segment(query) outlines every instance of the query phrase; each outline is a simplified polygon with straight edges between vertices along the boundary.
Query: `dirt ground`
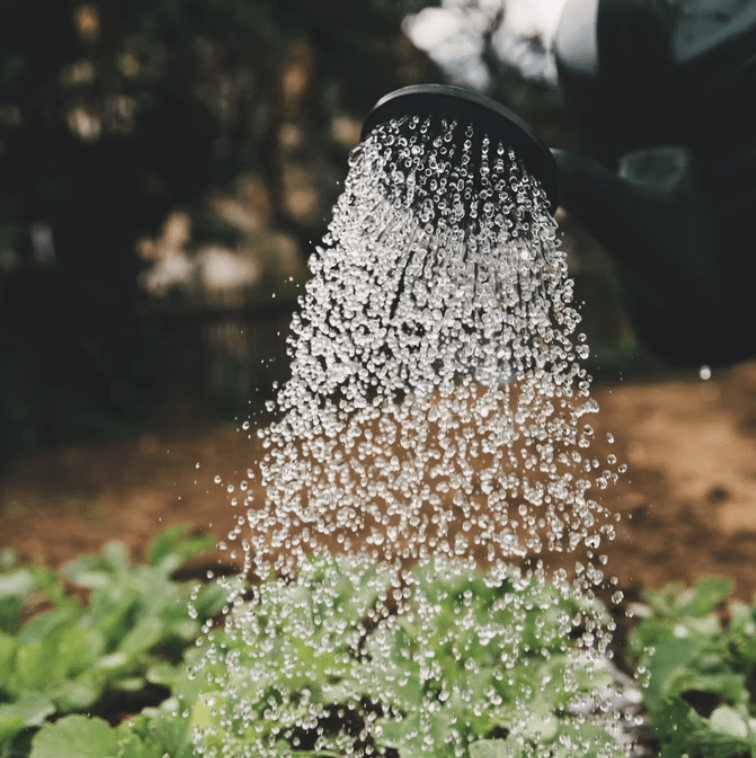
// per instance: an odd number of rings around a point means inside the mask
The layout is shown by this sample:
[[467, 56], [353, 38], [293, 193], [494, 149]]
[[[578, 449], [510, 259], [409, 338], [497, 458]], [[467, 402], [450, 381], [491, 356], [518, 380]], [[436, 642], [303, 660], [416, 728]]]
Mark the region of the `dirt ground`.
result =
[[[615, 541], [608, 546], [609, 572], [617, 576], [623, 589], [658, 588], [671, 580], [690, 582], [705, 574], [725, 574], [736, 579], [736, 595], [749, 602], [756, 591], [756, 365], [755, 361], [715, 373], [711, 380], [702, 382], [692, 370], [687, 377], [598, 387], [594, 393], [602, 410], [593, 423], [596, 430], [596, 454], [600, 459], [613, 452], [629, 469], [614, 488], [606, 491], [603, 504], [622, 514]], [[142, 558], [145, 545], [166, 525], [180, 523], [224, 539], [242, 513], [229, 502], [258, 453], [254, 433], [232, 426], [150, 435], [136, 441], [97, 448], [73, 448], [24, 460], [0, 478], [0, 548], [14, 548], [24, 560], [40, 560], [53, 567], [81, 554], [98, 552], [107, 540], [120, 539], [130, 547], [135, 561]], [[228, 550], [212, 558], [227, 563], [234, 557]], [[238, 484], [232, 495], [224, 490], [227, 482]], [[613, 445], [607, 439], [607, 432], [614, 435]], [[217, 475], [225, 485], [214, 484]]]

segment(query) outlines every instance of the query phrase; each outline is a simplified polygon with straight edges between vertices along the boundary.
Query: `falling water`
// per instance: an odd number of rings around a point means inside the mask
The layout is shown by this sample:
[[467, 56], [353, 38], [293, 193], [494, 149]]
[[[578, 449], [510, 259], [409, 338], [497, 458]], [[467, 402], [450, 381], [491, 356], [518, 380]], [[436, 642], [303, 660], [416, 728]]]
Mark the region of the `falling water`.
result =
[[[290, 380], [277, 393], [275, 422], [259, 432], [265, 453], [257, 473], [266, 494], [263, 502], [246, 498], [246, 514], [230, 537], [243, 545], [246, 575], [274, 579], [252, 589], [252, 601], [244, 605], [233, 581], [227, 632], [249, 642], [250, 658], [243, 666], [230, 655], [223, 676], [206, 674], [218, 695], [225, 732], [199, 730], [196, 743], [212, 755], [280, 755], [281, 743], [296, 748], [306, 724], [319, 736], [313, 749], [340, 754], [370, 754], [389, 730], [390, 718], [415, 718], [425, 752], [434, 754], [434, 738], [442, 739], [455, 756], [466, 756], [462, 725], [438, 720], [451, 693], [474, 712], [500, 713], [529, 756], [542, 754], [532, 747], [534, 714], [525, 695], [512, 706], [489, 692], [448, 691], [438, 664], [424, 658], [422, 639], [406, 656], [417, 658], [424, 697], [413, 715], [399, 705], [370, 711], [358, 691], [340, 682], [338, 661], [333, 661], [333, 705], [276, 695], [265, 708], [266, 723], [280, 723], [263, 737], [255, 727], [250, 682], [294, 681], [314, 658], [333, 655], [335, 640], [342, 639], [376, 687], [391, 644], [379, 642], [408, 613], [416, 620], [433, 617], [434, 605], [419, 589], [418, 570], [461, 578], [484, 570], [488, 586], [520, 583], [521, 599], [484, 626], [462, 612], [456, 624], [473, 628], [479, 644], [499, 638], [507, 651], [491, 665], [502, 678], [521, 655], [511, 631], [534, 609], [544, 613], [563, 596], [585, 604], [577, 618], [560, 620], [562, 638], [579, 636], [580, 658], [604, 656], [610, 636], [606, 621], [591, 600], [596, 587], [605, 583], [602, 548], [613, 536], [613, 516], [597, 502], [595, 493], [616, 480], [615, 465], [602, 465], [592, 456], [590, 416], [599, 409], [590, 395], [590, 378], [581, 364], [588, 351], [572, 301], [572, 285], [544, 192], [513, 153], [465, 124], [414, 117], [379, 126], [351, 155], [349, 173], [326, 237], [309, 261], [313, 275], [292, 325]], [[310, 652], [285, 654], [271, 671], [269, 651], [280, 623], [299, 624], [291, 587], [316, 587], [326, 609], [352, 595], [356, 619], [373, 618], [370, 656], [357, 656], [367, 633], [365, 624], [325, 633], [329, 618], [318, 617], [320, 636], [313, 632], [311, 613], [296, 632]], [[332, 734], [318, 727], [337, 704], [361, 713], [361, 729]], [[550, 568], [554, 561], [580, 548], [582, 558], [573, 571]], [[210, 643], [198, 673], [223, 653]], [[568, 665], [559, 684], [569, 694], [572, 683]], [[585, 755], [588, 746], [573, 743], [573, 755]], [[351, 555], [350, 563], [329, 556]]]

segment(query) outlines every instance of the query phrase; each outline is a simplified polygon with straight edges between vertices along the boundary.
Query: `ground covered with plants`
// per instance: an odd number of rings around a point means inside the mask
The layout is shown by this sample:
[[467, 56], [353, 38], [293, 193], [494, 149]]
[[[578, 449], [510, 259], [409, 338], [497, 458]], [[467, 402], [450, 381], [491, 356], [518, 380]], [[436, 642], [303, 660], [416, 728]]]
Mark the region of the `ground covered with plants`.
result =
[[[553, 685], [568, 664], [566, 649], [582, 645], [576, 634], [564, 645], [563, 628], [575, 614], [596, 615], [555, 588], [543, 588], [516, 568], [496, 584], [460, 564], [441, 574], [418, 567], [414, 600], [434, 612], [423, 625], [411, 614], [374, 621], [380, 590], [391, 578], [377, 564], [345, 558], [315, 559], [303, 570], [311, 576], [287, 586], [262, 582], [254, 594], [261, 609], [243, 636], [229, 634], [220, 624], [226, 613], [244, 613], [245, 602], [229, 610], [219, 583], [177, 579], [187, 559], [208, 548], [208, 540], [176, 527], [164, 531], [149, 544], [146, 565], [132, 565], [123, 543], [108, 542], [100, 555], [81, 556], [54, 572], [39, 566], [18, 565], [10, 549], [0, 554], [0, 755], [7, 758], [195, 758], [201, 755], [256, 755], [307, 756], [338, 757], [341, 733], [356, 743], [361, 755], [421, 756], [431, 740], [434, 755], [506, 758], [537, 755], [590, 757], [610, 739], [605, 729], [574, 706], [592, 688], [604, 692], [609, 704], [616, 679], [609, 665], [576, 656], [572, 697]], [[636, 732], [647, 755], [731, 758], [756, 755], [756, 607], [731, 599], [733, 582], [725, 577], [705, 577], [692, 587], [670, 584], [659, 592], [644, 591], [642, 601], [625, 607], [636, 617], [616, 663], [635, 672], [645, 713], [652, 730]], [[479, 630], [521, 603], [530, 611], [507, 640], [486, 638]], [[516, 742], [507, 728], [524, 707], [530, 712], [532, 732]], [[232, 690], [218, 691], [211, 684], [233, 656], [238, 677]], [[417, 647], [438, 671], [435, 688], [406, 651]], [[417, 719], [420, 701], [435, 700], [426, 730]], [[472, 701], [454, 697], [460, 690], [478, 693]], [[314, 655], [328, 639], [331, 653]], [[220, 738], [232, 731], [235, 743]], [[216, 655], [202, 655], [209, 644]]]
[[[198, 678], [187, 675], [203, 628], [214, 628], [215, 645], [226, 654], [245, 655], [217, 629], [223, 617], [223, 595], [208, 577], [231, 574], [239, 556], [212, 548], [233, 526], [236, 515], [226, 483], [240, 480], [257, 451], [253, 430], [236, 425], [199, 431], [177, 428], [108, 448], [68, 450], [30, 460], [5, 473], [0, 484], [2, 566], [0, 577], [0, 757], [194, 756], [193, 731], [204, 731], [211, 746], [214, 725], [228, 703], [211, 703]], [[646, 719], [656, 732], [646, 743], [647, 755], [736, 758], [756, 753], [756, 499], [756, 366], [745, 364], [701, 382], [694, 376], [596, 388], [601, 411], [594, 426], [598, 454], [614, 453], [628, 464], [627, 474], [607, 496], [607, 505], [623, 513], [608, 559], [625, 597], [620, 607], [607, 606], [617, 625], [614, 660], [620, 669], [638, 674]], [[272, 748], [313, 756], [320, 728], [327, 732], [328, 718], [350, 720], [359, 733], [361, 719], [386, 720], [382, 745], [364, 745], [365, 754], [414, 756], [412, 724], [396, 725], [396, 713], [411, 713], [413, 672], [397, 661], [396, 681], [405, 682], [388, 703], [367, 692], [325, 715], [325, 703], [335, 703], [360, 660], [346, 641], [326, 672], [321, 661], [306, 667], [307, 683], [291, 681], [276, 696], [295, 714], [302, 704], [290, 693], [307, 691], [321, 718], [309, 732], [295, 717], [287, 731], [270, 732]], [[469, 714], [462, 751], [474, 758], [527, 755], [527, 746], [507, 744], [507, 721], [486, 722], [486, 714]], [[542, 735], [551, 740], [553, 755], [597, 727], [573, 724], [564, 705], [545, 688], [538, 692]], [[470, 592], [481, 615], [509, 592], [526, 592], [526, 587], [490, 589], [477, 577], [456, 576], [438, 615], [439, 625]], [[439, 649], [437, 658], [448, 661], [448, 676], [480, 676], [482, 690], [506, 703], [507, 687], [485, 679], [485, 658], [493, 653], [481, 645], [468, 656], [479, 668], [475, 675]], [[255, 715], [253, 729], [265, 730], [270, 696], [259, 680], [239, 694]], [[363, 624], [371, 601], [367, 595], [340, 606], [333, 623]], [[535, 650], [534, 661], [512, 676], [544, 680], [544, 658]], [[595, 670], [585, 674], [609, 682], [608, 671]], [[248, 662], [258, 667], [275, 666], [274, 658]], [[443, 720], [436, 729], [443, 755]], [[412, 636], [414, 630], [395, 628], [390, 633]], [[285, 623], [276, 633], [287, 640]], [[298, 612], [312, 612], [306, 601]], [[186, 523], [187, 530], [165, 528]]]

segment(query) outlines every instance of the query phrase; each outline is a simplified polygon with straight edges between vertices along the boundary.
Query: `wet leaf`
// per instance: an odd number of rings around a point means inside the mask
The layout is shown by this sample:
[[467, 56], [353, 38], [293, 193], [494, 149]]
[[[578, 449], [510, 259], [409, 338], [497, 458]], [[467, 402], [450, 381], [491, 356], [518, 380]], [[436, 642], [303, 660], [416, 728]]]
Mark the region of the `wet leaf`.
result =
[[514, 739], [508, 738], [504, 740], [500, 739], [492, 740], [480, 740], [469, 745], [469, 752], [470, 758], [519, 758], [522, 754], [522, 749]]

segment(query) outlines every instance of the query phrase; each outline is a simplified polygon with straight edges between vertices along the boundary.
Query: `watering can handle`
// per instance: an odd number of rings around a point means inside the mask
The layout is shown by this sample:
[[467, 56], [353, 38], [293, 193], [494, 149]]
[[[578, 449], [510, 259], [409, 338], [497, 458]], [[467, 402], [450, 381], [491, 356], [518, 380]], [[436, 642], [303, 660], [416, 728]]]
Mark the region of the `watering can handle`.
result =
[[[602, 69], [610, 76], [623, 80], [629, 79], [648, 86], [663, 79], [672, 62], [671, 42], [673, 23], [673, 8], [668, 0], [599, 0], [596, 19], [599, 61]], [[633, 67], [628, 66], [629, 61], [633, 62]]]

